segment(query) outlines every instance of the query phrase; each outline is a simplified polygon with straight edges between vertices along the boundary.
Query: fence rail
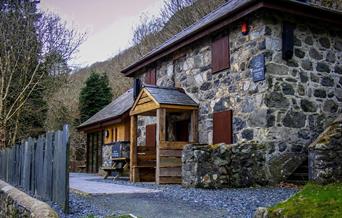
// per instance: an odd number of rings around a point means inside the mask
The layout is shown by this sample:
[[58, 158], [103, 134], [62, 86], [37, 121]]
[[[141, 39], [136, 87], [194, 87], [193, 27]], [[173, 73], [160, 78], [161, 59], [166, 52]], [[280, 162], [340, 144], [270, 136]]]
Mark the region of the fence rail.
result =
[[21, 143], [5, 149], [0, 150], [0, 179], [5, 181], [13, 185], [21, 188], [25, 191], [38, 196], [45, 200], [55, 202], [62, 206], [65, 212], [68, 212], [69, 177], [68, 171], [69, 141], [69, 132], [68, 127], [66, 124], [61, 131], [49, 132], [36, 139], [29, 138]]

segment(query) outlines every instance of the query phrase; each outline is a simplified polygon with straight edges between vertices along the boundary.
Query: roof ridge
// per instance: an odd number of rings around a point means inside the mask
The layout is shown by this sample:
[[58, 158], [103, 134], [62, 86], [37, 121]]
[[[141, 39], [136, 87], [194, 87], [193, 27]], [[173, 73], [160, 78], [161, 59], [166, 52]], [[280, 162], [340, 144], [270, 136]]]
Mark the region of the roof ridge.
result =
[[160, 86], [154, 85], [144, 85], [144, 89], [145, 87], [148, 88], [152, 88], [163, 89], [176, 90], [180, 91], [181, 90], [185, 90], [183, 88], [173, 87]]

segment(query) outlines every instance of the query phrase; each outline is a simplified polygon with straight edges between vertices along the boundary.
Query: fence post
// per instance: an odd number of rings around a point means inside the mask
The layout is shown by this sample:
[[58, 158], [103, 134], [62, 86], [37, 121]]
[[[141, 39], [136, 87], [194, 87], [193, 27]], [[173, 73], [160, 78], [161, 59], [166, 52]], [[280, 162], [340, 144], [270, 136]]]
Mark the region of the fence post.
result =
[[43, 190], [42, 192], [43, 182], [43, 172], [44, 154], [44, 149], [45, 137], [41, 136], [40, 136], [37, 141], [37, 144], [35, 158], [35, 172], [36, 172], [35, 176], [36, 180], [35, 193], [39, 195], [39, 196], [43, 196]]
[[23, 140], [21, 144], [20, 155], [20, 166], [21, 176], [20, 185], [23, 189], [24, 187], [24, 183], [25, 185], [24, 178], [24, 168], [25, 164], [24, 166], [25, 150], [25, 143]]
[[59, 184], [62, 179], [59, 174], [59, 171], [58, 171], [61, 160], [59, 160], [60, 149], [61, 141], [62, 143], [60, 131], [56, 131], [54, 135], [54, 139], [53, 146], [54, 147], [53, 164], [53, 201], [58, 202], [59, 198], [59, 193], [63, 191], [64, 190], [60, 189]]
[[0, 150], [0, 165], [1, 163], [0, 168], [0, 179], [3, 179], [4, 171], [4, 159], [3, 150]]
[[31, 171], [30, 172], [30, 190], [33, 194], [34, 193], [35, 181], [35, 152], [36, 140], [31, 138], [30, 137], [28, 142], [29, 144], [29, 148], [31, 156], [31, 161], [30, 166]]
[[52, 175], [53, 167], [53, 143], [52, 145], [53, 138], [53, 134], [52, 132], [48, 132], [46, 136], [46, 141], [44, 155], [44, 167], [43, 171], [44, 191], [44, 197], [49, 200], [52, 200], [52, 179], [53, 173]]
[[33, 139], [30, 138], [29, 140], [25, 142], [25, 146], [24, 161], [24, 165], [23, 170], [24, 168], [23, 175], [23, 179], [24, 183], [23, 185], [25, 190], [28, 191], [30, 190], [30, 186], [31, 178], [30, 180], [31, 172], [31, 151], [29, 141]]
[[70, 147], [69, 140], [69, 136], [70, 138], [69, 131], [69, 127], [68, 125], [64, 125], [62, 135], [62, 142], [60, 158], [61, 162], [60, 169], [61, 174], [63, 177], [61, 185], [63, 191], [60, 204], [61, 203], [66, 214], [69, 210], [69, 203], [68, 205], [69, 199], [69, 145]]

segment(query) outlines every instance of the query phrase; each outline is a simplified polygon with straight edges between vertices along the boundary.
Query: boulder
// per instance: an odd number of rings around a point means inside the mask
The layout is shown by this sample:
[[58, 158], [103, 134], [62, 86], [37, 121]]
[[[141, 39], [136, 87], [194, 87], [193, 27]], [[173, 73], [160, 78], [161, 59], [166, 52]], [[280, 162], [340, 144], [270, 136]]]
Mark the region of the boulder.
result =
[[342, 182], [342, 113], [326, 128], [324, 132], [320, 134], [316, 140], [309, 146], [309, 179], [315, 181], [319, 183], [324, 184], [335, 182]]

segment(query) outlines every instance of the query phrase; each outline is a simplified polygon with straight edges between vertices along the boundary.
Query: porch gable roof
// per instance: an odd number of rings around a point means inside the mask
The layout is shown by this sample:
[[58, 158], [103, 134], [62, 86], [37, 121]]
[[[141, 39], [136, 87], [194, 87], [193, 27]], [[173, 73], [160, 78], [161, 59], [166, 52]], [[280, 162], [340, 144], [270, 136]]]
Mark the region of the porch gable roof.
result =
[[130, 115], [135, 115], [140, 114], [146, 112], [155, 110], [159, 108], [164, 108], [184, 110], [192, 110], [198, 108], [198, 104], [189, 96], [181, 89], [164, 87], [154, 86], [145, 86], [141, 91], [139, 95], [135, 101], [133, 106], [130, 112]]

